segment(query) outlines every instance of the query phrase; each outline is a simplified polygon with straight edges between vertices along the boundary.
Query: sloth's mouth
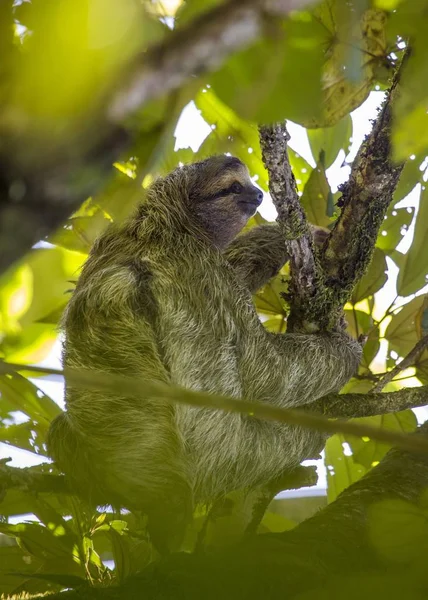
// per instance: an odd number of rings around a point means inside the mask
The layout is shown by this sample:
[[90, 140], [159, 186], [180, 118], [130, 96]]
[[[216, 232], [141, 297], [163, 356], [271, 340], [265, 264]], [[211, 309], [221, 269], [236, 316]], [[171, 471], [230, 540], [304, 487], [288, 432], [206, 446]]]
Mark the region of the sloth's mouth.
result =
[[261, 203], [262, 202], [255, 198], [254, 199], [242, 200], [244, 199], [238, 200], [238, 204], [242, 206], [245, 211], [252, 212], [256, 212]]

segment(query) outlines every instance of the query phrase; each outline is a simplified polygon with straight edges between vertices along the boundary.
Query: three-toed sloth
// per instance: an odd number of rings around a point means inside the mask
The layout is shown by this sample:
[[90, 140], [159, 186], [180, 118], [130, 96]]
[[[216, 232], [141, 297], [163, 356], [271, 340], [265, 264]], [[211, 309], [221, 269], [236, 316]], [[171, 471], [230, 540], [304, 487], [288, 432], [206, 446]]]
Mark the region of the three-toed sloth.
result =
[[[360, 344], [343, 332], [316, 334], [271, 334], [261, 325], [251, 295], [277, 273], [287, 260], [284, 239], [276, 225], [263, 225], [237, 236], [263, 200], [261, 191], [252, 184], [246, 166], [235, 157], [219, 156], [181, 167], [152, 184], [143, 203], [126, 223], [109, 228], [94, 244], [65, 313], [64, 366], [132, 376], [284, 407], [303, 406], [326, 394], [338, 391], [356, 371], [361, 354]], [[257, 421], [244, 415], [175, 404], [158, 397], [133, 397], [66, 386], [67, 411], [52, 422], [48, 442], [51, 454], [75, 486], [96, 503], [118, 504], [147, 513], [160, 539], [181, 529], [195, 504], [210, 502], [233, 490], [259, 485], [294, 467], [321, 447], [322, 433], [272, 422]]]

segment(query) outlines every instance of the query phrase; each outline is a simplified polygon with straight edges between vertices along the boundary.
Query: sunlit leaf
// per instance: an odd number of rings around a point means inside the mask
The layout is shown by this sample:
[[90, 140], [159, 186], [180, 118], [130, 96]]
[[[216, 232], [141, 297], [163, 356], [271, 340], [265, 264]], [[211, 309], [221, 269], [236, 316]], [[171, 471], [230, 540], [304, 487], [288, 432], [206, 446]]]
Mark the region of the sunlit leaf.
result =
[[349, 114], [331, 127], [308, 130], [308, 136], [313, 156], [316, 161], [320, 160], [322, 150], [323, 151], [324, 167], [327, 169], [333, 164], [337, 157], [340, 150], [342, 149], [348, 154], [350, 143], [350, 139], [352, 136], [352, 120]]
[[386, 215], [386, 219], [383, 221], [376, 244], [377, 247], [381, 249], [387, 254], [392, 253], [396, 248], [405, 234], [409, 227], [414, 215], [414, 208], [394, 208], [393, 204], [389, 208]]
[[401, 356], [405, 356], [413, 348], [420, 338], [419, 331], [419, 321], [427, 302], [423, 295], [415, 298], [401, 309], [398, 313], [394, 315], [385, 332], [385, 336], [389, 343], [389, 349], [394, 351]]
[[387, 280], [387, 273], [386, 275], [387, 266], [385, 256], [382, 250], [375, 248], [372, 260], [366, 273], [361, 279], [354, 289], [352, 296], [352, 302], [355, 304], [368, 296], [373, 294], [380, 289], [381, 289]]
[[305, 210], [309, 222], [315, 225], [326, 227], [332, 223], [328, 214], [328, 207], [329, 197], [331, 193], [330, 187], [325, 173], [325, 169], [320, 161], [315, 168], [311, 172], [308, 180], [304, 188], [301, 199], [301, 203]]
[[324, 55], [322, 46], [325, 39], [325, 29], [308, 13], [294, 13], [288, 20], [278, 25], [274, 35], [257, 42], [251, 47], [232, 56], [217, 73], [211, 76], [209, 80], [217, 95], [242, 117], [264, 123], [288, 118], [299, 123], [305, 123], [321, 112], [321, 72]]
[[327, 495], [329, 503], [333, 502], [342, 491], [350, 485], [361, 478], [364, 474], [365, 470], [361, 465], [357, 464], [353, 461], [352, 456], [345, 456], [342, 445], [346, 440], [342, 435], [337, 434], [328, 439], [325, 450], [325, 463], [327, 470]]
[[426, 188], [421, 191], [419, 210], [417, 215], [413, 241], [409, 249], [399, 264], [400, 269], [397, 281], [397, 291], [399, 295], [406, 296], [417, 291], [428, 283], [428, 256], [426, 250], [426, 242], [428, 235], [428, 190]]
[[[385, 455], [390, 449], [391, 445], [383, 443], [373, 439], [367, 440], [350, 436], [345, 436], [346, 441], [348, 442], [351, 448], [354, 462], [363, 465], [367, 470], [382, 460]], [[414, 414], [411, 410], [407, 410], [396, 413], [357, 419], [354, 421], [362, 424], [372, 426], [381, 429], [402, 433], [409, 433], [415, 430], [417, 424], [417, 420]]]

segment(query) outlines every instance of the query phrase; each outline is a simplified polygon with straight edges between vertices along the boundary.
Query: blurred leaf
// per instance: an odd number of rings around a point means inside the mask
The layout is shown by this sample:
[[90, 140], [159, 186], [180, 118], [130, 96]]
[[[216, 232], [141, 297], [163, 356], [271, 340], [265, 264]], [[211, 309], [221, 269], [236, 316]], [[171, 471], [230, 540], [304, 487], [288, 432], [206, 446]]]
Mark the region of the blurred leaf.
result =
[[285, 304], [280, 295], [285, 289], [284, 283], [282, 281], [284, 275], [280, 274], [262, 288], [254, 297], [255, 305], [258, 312], [268, 315], [275, 315], [275, 319], [284, 319], [287, 313], [286, 314]]
[[370, 541], [383, 558], [396, 563], [412, 565], [419, 562], [422, 556], [426, 556], [428, 549], [428, 521], [426, 511], [413, 504], [399, 498], [394, 498], [373, 504], [369, 510], [368, 520]]
[[48, 238], [51, 243], [73, 251], [87, 254], [95, 240], [107, 227], [111, 221], [106, 216], [101, 209], [96, 214], [88, 216], [74, 217], [70, 218], [64, 227]]
[[218, 98], [211, 88], [207, 88], [198, 92], [195, 103], [205, 121], [212, 127], [212, 131], [202, 144], [197, 154], [198, 159], [221, 152], [229, 152], [243, 161], [248, 167], [252, 176], [258, 175], [257, 184], [266, 191], [268, 187], [268, 176], [262, 160], [257, 126], [238, 117], [234, 111]]
[[348, 330], [351, 336], [357, 338], [362, 334], [366, 335], [369, 331], [369, 336], [363, 348], [363, 355], [361, 364], [365, 369], [369, 369], [370, 364], [377, 354], [380, 348], [379, 333], [379, 329], [373, 327], [373, 319], [370, 315], [360, 310], [355, 309], [353, 310], [346, 310], [345, 314], [348, 325]]
[[29, 266], [25, 264], [10, 269], [0, 277], [0, 328], [5, 332], [11, 329], [13, 331], [18, 327], [17, 320], [27, 311], [31, 304], [33, 297], [33, 277], [32, 272]]
[[311, 172], [309, 178], [304, 188], [301, 202], [310, 223], [321, 226], [326, 227], [332, 223], [328, 214], [328, 200], [331, 193], [329, 184], [326, 176], [324, 167], [320, 161], [317, 165]]
[[208, 11], [217, 5], [221, 3], [221, 0], [186, 0], [181, 3], [176, 13], [176, 22], [178, 28], [200, 16], [203, 13]]
[[326, 49], [326, 57], [323, 73], [323, 115], [321, 119], [314, 117], [304, 124], [308, 127], [326, 127], [335, 124], [363, 103], [371, 90], [378, 68], [384, 64], [388, 52], [385, 31], [386, 16], [384, 12], [370, 9], [364, 12], [360, 9], [365, 4], [347, 3], [336, 1], [327, 1], [320, 4], [314, 12], [328, 33], [328, 39], [324, 45]]
[[[344, 438], [349, 444], [351, 448], [354, 462], [362, 465], [368, 470], [377, 463], [381, 461], [392, 446], [372, 439], [368, 440], [351, 436], [344, 436]], [[396, 413], [356, 419], [354, 421], [358, 423], [394, 432], [407, 433], [414, 431], [417, 426], [417, 420], [415, 415], [410, 409]]]
[[428, 385], [428, 351], [424, 351], [421, 356], [416, 362], [415, 367], [416, 365], [416, 371], [415, 375], [416, 375], [423, 385]]
[[[0, 594], [12, 594], [19, 591], [20, 586], [24, 584], [27, 579], [27, 575], [35, 572], [40, 569], [43, 563], [42, 561], [30, 555], [17, 545], [13, 546], [0, 546]], [[38, 591], [45, 591], [47, 587], [41, 585]], [[14, 573], [19, 573], [19, 575], [14, 575]]]
[[52, 531], [38, 523], [22, 523], [15, 525], [0, 523], [0, 532], [16, 537], [24, 550], [40, 560], [57, 559], [61, 557], [61, 561], [64, 566], [64, 571], [68, 564], [67, 571], [76, 572], [76, 564], [72, 552], [75, 541], [74, 537], [67, 534], [57, 536]]
[[296, 526], [296, 523], [282, 515], [268, 511], [264, 515], [262, 522], [260, 523], [258, 533], [264, 533], [269, 532], [274, 533], [278, 533], [291, 530]]
[[378, 248], [375, 248], [372, 260], [366, 273], [360, 280], [354, 289], [352, 296], [352, 303], [355, 304], [368, 296], [373, 294], [383, 287], [388, 278], [386, 273], [387, 269], [387, 266], [384, 252]]
[[308, 129], [308, 136], [313, 157], [316, 162], [320, 160], [322, 150], [324, 153], [324, 165], [325, 169], [329, 168], [335, 161], [341, 149], [348, 155], [350, 144], [350, 139], [352, 136], [352, 120], [349, 114], [334, 125], [330, 127], [315, 129]]
[[299, 123], [305, 123], [316, 119], [316, 115], [321, 115], [321, 72], [323, 60], [323, 43], [325, 39], [325, 28], [308, 13], [296, 13], [291, 14], [289, 19], [281, 23], [272, 23], [273, 30], [271, 36], [260, 40], [249, 48], [232, 56], [209, 80], [216, 94], [242, 117], [264, 123], [280, 120], [287, 118]]
[[426, 242], [428, 235], [428, 191], [426, 187], [421, 193], [419, 208], [416, 220], [413, 241], [409, 249], [399, 265], [400, 269], [397, 281], [397, 291], [399, 295], [406, 296], [416, 292], [428, 282], [428, 256], [426, 250]]
[[365, 469], [360, 465], [355, 463], [352, 456], [345, 456], [342, 444], [346, 441], [343, 435], [337, 434], [328, 439], [325, 450], [325, 463], [327, 470], [327, 497], [329, 503], [333, 502], [341, 492], [354, 482], [359, 480], [365, 473]]

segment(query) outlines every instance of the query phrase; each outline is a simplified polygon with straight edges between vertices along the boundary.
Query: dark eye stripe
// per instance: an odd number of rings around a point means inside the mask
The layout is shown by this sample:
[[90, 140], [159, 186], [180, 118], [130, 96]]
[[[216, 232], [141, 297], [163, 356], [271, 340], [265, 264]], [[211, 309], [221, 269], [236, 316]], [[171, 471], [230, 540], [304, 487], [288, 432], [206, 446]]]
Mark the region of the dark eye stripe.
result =
[[[232, 194], [240, 193], [244, 189], [242, 185], [238, 182], [235, 182], [227, 188], [225, 188], [213, 194], [204, 197], [204, 201], [208, 201], [213, 200]], [[239, 191], [236, 190], [237, 183], [240, 187]]]

